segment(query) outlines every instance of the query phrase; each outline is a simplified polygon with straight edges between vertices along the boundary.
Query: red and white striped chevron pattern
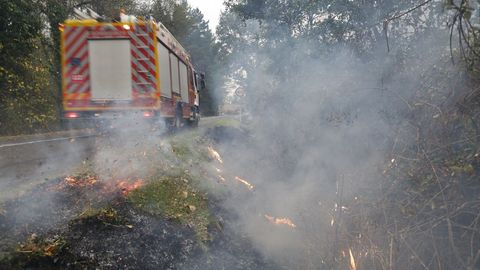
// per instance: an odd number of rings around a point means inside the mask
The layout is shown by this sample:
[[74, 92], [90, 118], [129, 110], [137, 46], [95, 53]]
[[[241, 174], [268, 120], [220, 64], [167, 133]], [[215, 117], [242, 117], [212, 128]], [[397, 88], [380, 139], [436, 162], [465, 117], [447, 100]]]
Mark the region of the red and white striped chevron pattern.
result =
[[66, 92], [74, 98], [84, 93], [89, 93], [89, 75], [88, 52], [88, 37], [89, 33], [87, 27], [66, 27], [64, 35], [65, 35], [64, 44], [65, 51], [64, 52], [65, 66], [64, 83], [66, 88]]
[[141, 96], [150, 96], [157, 90], [156, 77], [155, 55], [154, 38], [154, 33], [146, 24], [141, 26], [136, 26], [134, 30], [129, 32], [132, 44], [131, 48], [132, 60], [132, 77], [134, 86], [134, 92]]
[[125, 30], [120, 24], [114, 27], [102, 25], [89, 27], [85, 26], [70, 26], [65, 28], [64, 37], [64, 82], [66, 93], [71, 99], [91, 99], [90, 93], [88, 49], [88, 39], [115, 38], [129, 38], [131, 42], [132, 86], [134, 98], [143, 97], [152, 97], [157, 88], [155, 60], [154, 35], [154, 31], [149, 29], [148, 25], [137, 25], [130, 30]]

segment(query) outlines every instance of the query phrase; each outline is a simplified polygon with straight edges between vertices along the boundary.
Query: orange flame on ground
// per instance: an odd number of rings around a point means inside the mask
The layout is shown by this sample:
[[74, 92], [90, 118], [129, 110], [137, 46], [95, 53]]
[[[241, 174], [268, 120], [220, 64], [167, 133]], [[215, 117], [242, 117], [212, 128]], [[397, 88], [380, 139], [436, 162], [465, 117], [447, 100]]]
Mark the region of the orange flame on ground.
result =
[[219, 153], [210, 146], [209, 145], [208, 150], [212, 158], [216, 159], [219, 163], [223, 164], [223, 161]]
[[267, 220], [272, 223], [276, 225], [286, 225], [292, 228], [296, 228], [296, 226], [292, 221], [291, 219], [287, 218], [275, 218], [271, 216], [267, 215], [264, 215]]
[[350, 263], [350, 270], [355, 270], [357, 269], [356, 266], [355, 260], [351, 249], [349, 249]]
[[235, 180], [236, 180], [244, 184], [249, 190], [253, 190], [254, 189], [254, 185], [251, 184], [247, 181], [237, 176], [236, 175]]
[[85, 178], [77, 178], [72, 176], [68, 176], [64, 178], [64, 183], [69, 186], [72, 187], [86, 187], [95, 185], [97, 183], [97, 179], [96, 178], [92, 176], [88, 176]]
[[144, 185], [144, 181], [141, 179], [139, 179], [133, 182], [125, 181], [121, 181], [116, 184], [116, 187], [120, 189], [122, 193], [122, 195], [127, 196], [130, 192], [139, 188]]
[[95, 176], [78, 177], [72, 176], [65, 177], [63, 182], [51, 189], [59, 191], [68, 187], [77, 188], [99, 187], [103, 192], [107, 193], [111, 193], [120, 191], [123, 196], [127, 196], [130, 192], [139, 188], [144, 185], [144, 180], [140, 179], [133, 181], [125, 180], [117, 181], [113, 181], [103, 184], [97, 180]]

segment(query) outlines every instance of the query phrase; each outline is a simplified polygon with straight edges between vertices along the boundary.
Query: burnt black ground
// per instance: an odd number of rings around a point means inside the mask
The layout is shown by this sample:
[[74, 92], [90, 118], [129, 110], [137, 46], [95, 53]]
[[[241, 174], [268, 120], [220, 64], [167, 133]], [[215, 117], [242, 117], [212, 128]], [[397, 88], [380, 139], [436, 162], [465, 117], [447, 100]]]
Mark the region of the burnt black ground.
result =
[[[195, 235], [192, 231], [171, 221], [138, 213], [129, 203], [120, 202], [113, 206], [118, 212], [118, 216], [122, 221], [118, 224], [111, 224], [94, 217], [77, 220], [71, 223], [65, 234], [68, 243], [72, 243], [68, 251], [81, 261], [88, 261], [90, 265], [102, 269], [175, 269], [176, 264], [193, 252], [196, 247]], [[77, 263], [73, 261], [66, 265], [70, 267]]]
[[[278, 269], [265, 261], [255, 250], [247, 240], [226, 227], [211, 226], [212, 241], [201, 244], [191, 229], [176, 222], [143, 213], [136, 209], [119, 194], [114, 194], [109, 198], [97, 190], [102, 190], [102, 186], [58, 188], [63, 180], [59, 179], [44, 184], [35, 190], [3, 205], [4, 213], [0, 215], [0, 269]], [[16, 251], [20, 243], [25, 243], [32, 234], [37, 235], [38, 239], [60, 239], [66, 244], [53, 256], [40, 256]], [[78, 218], [88, 205], [95, 207], [107, 207], [116, 211], [116, 222], [111, 222], [95, 216]], [[212, 210], [218, 212], [223, 211], [212, 204]], [[228, 214], [222, 213], [224, 219]]]

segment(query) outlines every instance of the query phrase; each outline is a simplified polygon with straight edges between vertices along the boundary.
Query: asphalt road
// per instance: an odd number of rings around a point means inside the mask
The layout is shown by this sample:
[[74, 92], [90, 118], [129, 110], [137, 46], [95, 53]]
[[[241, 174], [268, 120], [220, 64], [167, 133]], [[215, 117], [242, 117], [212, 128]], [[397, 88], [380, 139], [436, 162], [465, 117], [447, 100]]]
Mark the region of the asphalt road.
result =
[[6, 199], [16, 196], [23, 191], [34, 185], [55, 177], [63, 175], [86, 159], [93, 148], [95, 139], [92, 131], [87, 131], [82, 131], [64, 132], [58, 133], [2, 138], [0, 145], [0, 202]]

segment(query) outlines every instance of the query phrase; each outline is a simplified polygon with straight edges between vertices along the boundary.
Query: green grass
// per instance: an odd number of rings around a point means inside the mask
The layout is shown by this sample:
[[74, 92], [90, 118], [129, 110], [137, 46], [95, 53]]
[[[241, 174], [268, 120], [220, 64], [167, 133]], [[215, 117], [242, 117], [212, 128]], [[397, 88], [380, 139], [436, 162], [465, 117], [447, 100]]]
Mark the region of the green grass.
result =
[[232, 118], [223, 118], [216, 120], [213, 124], [213, 126], [218, 127], [224, 126], [227, 127], [233, 127], [240, 128], [242, 124], [241, 123], [238, 119]]
[[111, 225], [120, 226], [127, 225], [127, 221], [126, 219], [119, 215], [118, 211], [114, 208], [110, 206], [107, 207], [98, 209], [89, 207], [84, 212], [80, 214], [76, 220], [90, 220], [95, 219], [107, 225]]
[[134, 206], [152, 215], [163, 216], [169, 219], [177, 221], [192, 228], [195, 232], [198, 239], [202, 242], [209, 240], [209, 237], [207, 228], [210, 223], [210, 215], [207, 202], [206, 195], [193, 187], [191, 177], [186, 174], [175, 174], [177, 175], [161, 176], [155, 178], [148, 184], [137, 190], [133, 191], [129, 194], [128, 199]]
[[178, 136], [170, 140], [170, 145], [171, 145], [174, 156], [181, 162], [180, 167], [189, 167], [185, 165], [188, 165], [211, 161], [207, 149], [205, 142], [202, 142], [199, 135], [194, 136], [191, 134], [187, 134], [189, 135]]
[[174, 141], [172, 140], [171, 143], [172, 150], [177, 157], [180, 158], [185, 158], [192, 155], [192, 152], [188, 146], [188, 145], [180, 143], [182, 142]]

